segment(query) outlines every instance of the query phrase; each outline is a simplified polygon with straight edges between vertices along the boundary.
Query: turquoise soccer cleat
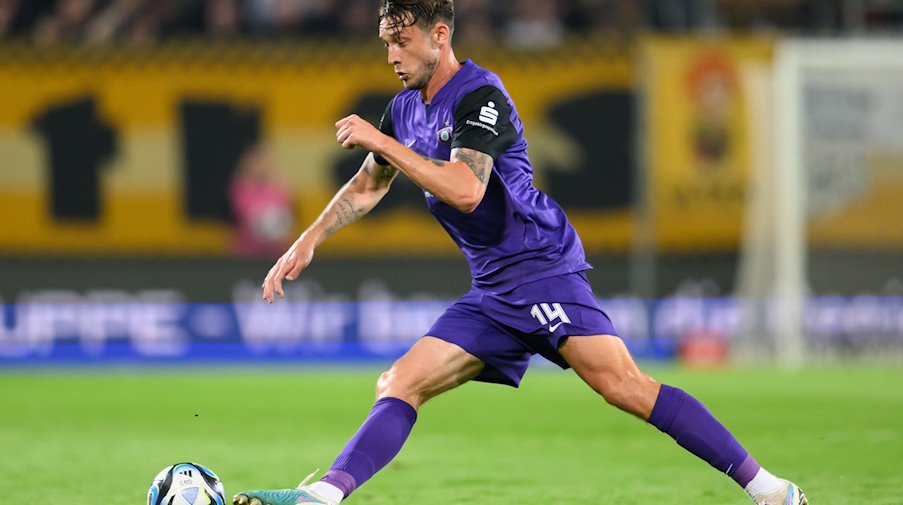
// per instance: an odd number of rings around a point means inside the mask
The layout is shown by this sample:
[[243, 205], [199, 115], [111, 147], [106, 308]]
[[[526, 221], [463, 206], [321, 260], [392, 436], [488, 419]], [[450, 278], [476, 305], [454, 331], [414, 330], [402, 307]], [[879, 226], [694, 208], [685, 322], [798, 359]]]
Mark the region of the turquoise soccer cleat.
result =
[[233, 498], [233, 505], [293, 505], [300, 504], [323, 505], [338, 505], [338, 502], [333, 502], [321, 497], [312, 491], [307, 484], [316, 473], [316, 471], [303, 480], [296, 489], [263, 490], [243, 491], [236, 494]]
[[266, 490], [244, 491], [237, 494], [233, 499], [233, 505], [292, 505], [301, 504], [324, 505], [337, 505], [312, 493], [306, 489], [283, 489], [279, 490]]

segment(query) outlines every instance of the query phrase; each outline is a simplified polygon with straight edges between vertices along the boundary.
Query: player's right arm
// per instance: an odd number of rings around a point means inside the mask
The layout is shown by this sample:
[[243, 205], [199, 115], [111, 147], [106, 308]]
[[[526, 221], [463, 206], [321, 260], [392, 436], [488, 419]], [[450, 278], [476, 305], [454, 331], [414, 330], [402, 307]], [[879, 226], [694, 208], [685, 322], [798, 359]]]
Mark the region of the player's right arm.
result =
[[272, 304], [277, 295], [284, 299], [283, 280], [294, 281], [312, 261], [315, 249], [328, 238], [365, 215], [384, 197], [397, 174], [397, 170], [390, 166], [379, 165], [372, 153], [367, 156], [360, 169], [336, 194], [320, 215], [279, 259], [269, 271], [262, 285], [263, 291], [262, 298]]

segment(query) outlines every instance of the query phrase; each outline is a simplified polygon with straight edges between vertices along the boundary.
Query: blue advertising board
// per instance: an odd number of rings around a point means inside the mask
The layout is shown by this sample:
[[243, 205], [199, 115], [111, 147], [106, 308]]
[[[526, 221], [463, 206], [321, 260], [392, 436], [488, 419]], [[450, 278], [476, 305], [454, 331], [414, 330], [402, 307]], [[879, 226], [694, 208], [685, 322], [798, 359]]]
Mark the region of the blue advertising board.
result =
[[[400, 357], [429, 327], [451, 302], [437, 301], [373, 301], [365, 302], [255, 303], [217, 304], [151, 303], [27, 303], [0, 305], [0, 366], [63, 365], [264, 363], [279, 362], [344, 363], [387, 361]], [[653, 301], [622, 299], [600, 301], [637, 359], [673, 360], [683, 340], [696, 334], [714, 335], [728, 342], [737, 335], [741, 324], [741, 303], [734, 298], [678, 298]], [[903, 297], [870, 297], [837, 297], [810, 299], [806, 312], [806, 334], [809, 345], [903, 345]]]

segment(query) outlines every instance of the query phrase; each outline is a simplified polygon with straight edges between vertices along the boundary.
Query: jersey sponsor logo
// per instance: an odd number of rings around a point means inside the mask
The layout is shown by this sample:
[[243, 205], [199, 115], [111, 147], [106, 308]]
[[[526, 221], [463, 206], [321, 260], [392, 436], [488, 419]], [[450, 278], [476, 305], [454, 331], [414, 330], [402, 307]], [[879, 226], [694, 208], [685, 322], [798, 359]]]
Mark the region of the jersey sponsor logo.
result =
[[[571, 321], [562, 307], [560, 303], [539, 303], [532, 306], [530, 312], [531, 316], [535, 319], [543, 326], [548, 325], [549, 332], [552, 333], [556, 330], [563, 324], [571, 324]], [[556, 319], [559, 322], [555, 323]]]
[[491, 126], [481, 122], [475, 121], [469, 119], [464, 122], [468, 125], [482, 128], [487, 130], [494, 134], [495, 136], [499, 136], [499, 132]]
[[499, 136], [499, 133], [495, 127], [498, 121], [499, 116], [499, 112], [495, 107], [497, 106], [493, 101], [489, 101], [485, 106], [481, 107], [478, 117], [479, 121], [476, 121], [469, 119], [464, 122], [468, 125], [478, 127], [490, 131], [494, 136]]
[[495, 126], [497, 122], [499, 114], [499, 111], [495, 109], [495, 104], [492, 100], [485, 106], [481, 107], [479, 115], [479, 120], [483, 122], [492, 126]]

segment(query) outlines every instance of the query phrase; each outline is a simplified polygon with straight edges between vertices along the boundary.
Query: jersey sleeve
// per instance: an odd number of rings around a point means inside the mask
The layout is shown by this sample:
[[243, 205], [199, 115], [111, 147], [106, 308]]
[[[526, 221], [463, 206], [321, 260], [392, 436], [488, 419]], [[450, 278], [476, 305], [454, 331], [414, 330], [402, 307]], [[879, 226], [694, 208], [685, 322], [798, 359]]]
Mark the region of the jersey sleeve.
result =
[[[392, 116], [392, 110], [395, 99], [394, 97], [386, 107], [379, 124], [379, 129], [382, 133], [395, 139]], [[374, 160], [380, 165], [387, 166], [391, 164], [388, 161], [380, 155], [374, 153]]]
[[495, 160], [516, 142], [518, 134], [510, 119], [512, 108], [504, 94], [496, 87], [489, 85], [477, 89], [464, 96], [454, 111], [455, 124], [451, 148], [457, 148], [461, 147], [470, 148], [488, 154]]

